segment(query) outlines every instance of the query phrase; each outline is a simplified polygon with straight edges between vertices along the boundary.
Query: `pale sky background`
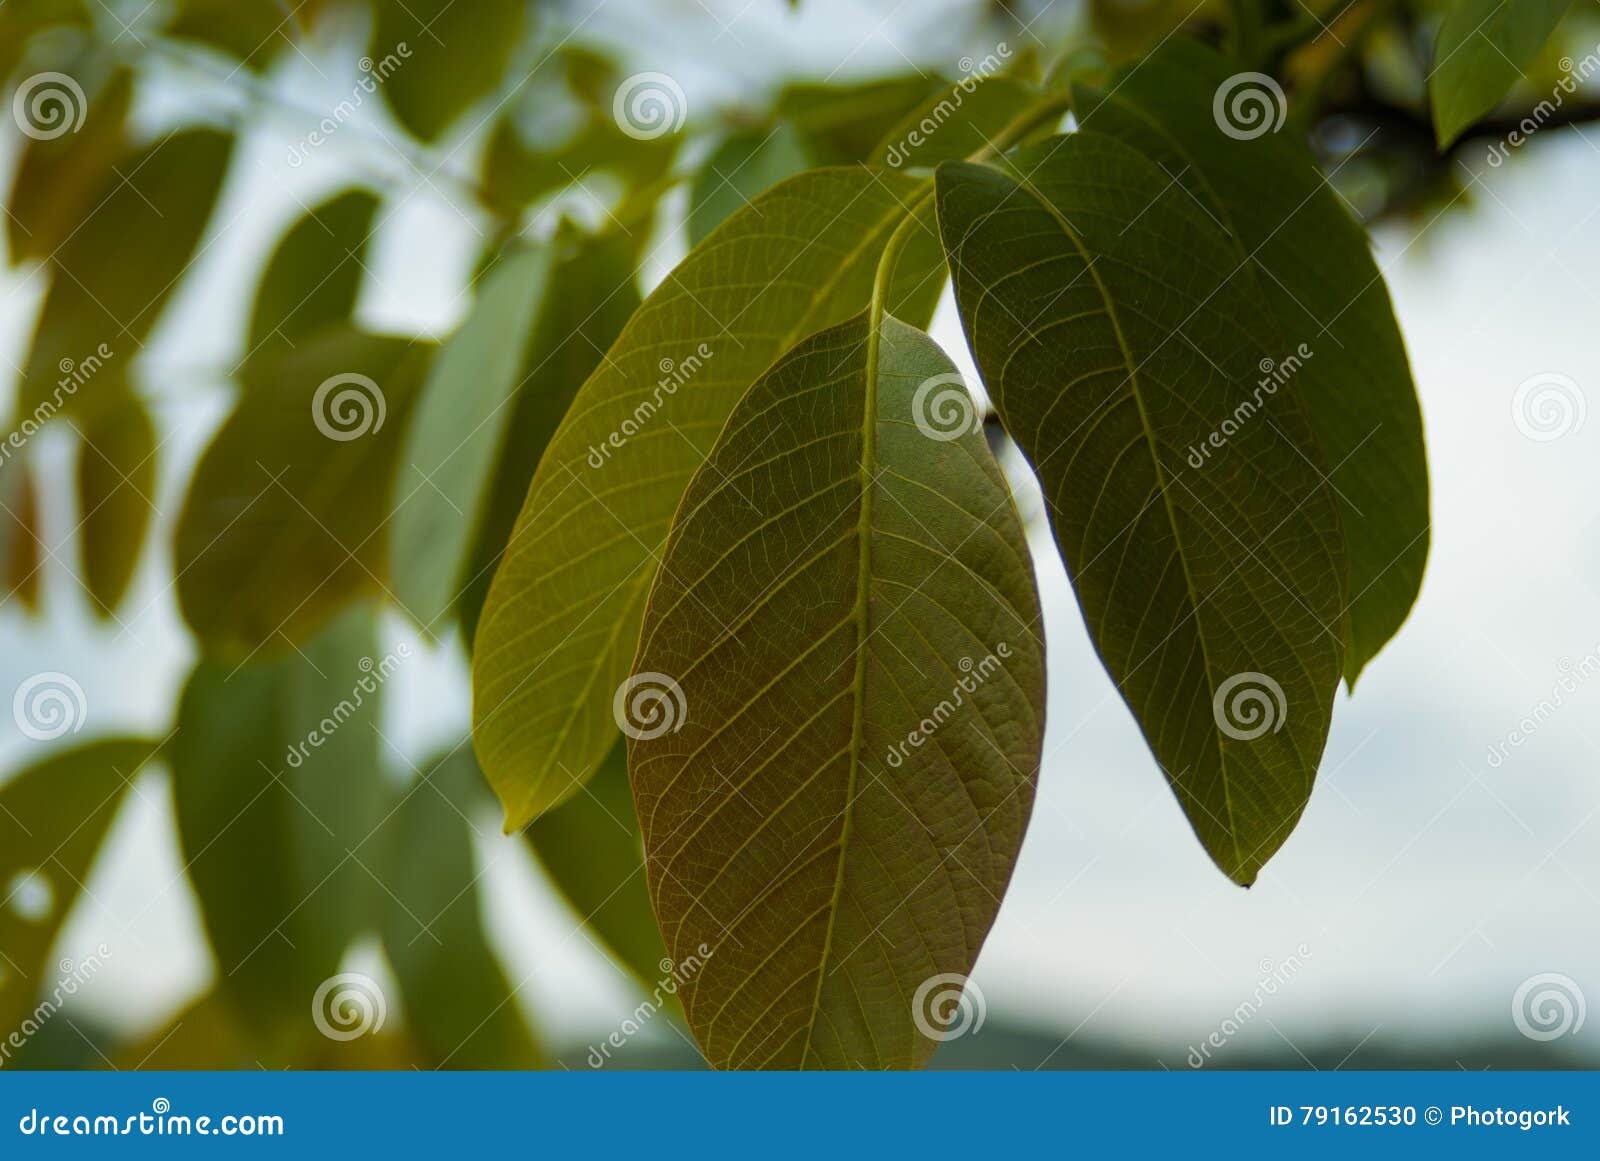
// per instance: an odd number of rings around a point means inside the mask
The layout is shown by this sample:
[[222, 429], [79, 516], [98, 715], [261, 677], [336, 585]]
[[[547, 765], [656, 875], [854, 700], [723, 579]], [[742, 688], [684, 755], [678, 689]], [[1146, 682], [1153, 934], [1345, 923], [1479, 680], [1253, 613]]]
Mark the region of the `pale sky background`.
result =
[[[1563, 374], [1600, 410], [1600, 132], [1548, 131], [1473, 188], [1472, 209], [1382, 231], [1375, 243], [1410, 351], [1425, 418], [1433, 486], [1433, 546], [1425, 586], [1410, 621], [1338, 707], [1315, 794], [1297, 831], [1248, 893], [1230, 884], [1206, 858], [1091, 648], [1028, 480], [1019, 479], [1046, 611], [1051, 699], [1039, 798], [1014, 883], [975, 974], [990, 1014], [1050, 1033], [1126, 1041], [1173, 1067], [1289, 956], [1303, 963], [1236, 1040], [1265, 1047], [1335, 1035], [1438, 1042], [1474, 1032], [1513, 1037], [1512, 995], [1529, 976], [1560, 972], [1600, 1003], [1600, 677], [1582, 685], [1557, 714], [1495, 769], [1486, 757], [1572, 666], [1600, 653], [1600, 415], [1549, 443], [1527, 438], [1513, 420], [1513, 393], [1533, 375]], [[672, 73], [697, 111], [753, 99], [782, 72], [860, 77], [919, 65], [952, 74], [957, 58], [994, 47], [971, 37], [970, 4], [806, 1], [796, 18], [775, 0], [653, 2], [644, 21], [637, 6], [610, 0], [584, 26], [584, 38], [627, 48], [629, 66]], [[382, 156], [354, 126], [297, 172], [283, 164], [286, 147], [309, 126], [284, 117], [237, 159], [219, 221], [234, 220], [164, 317], [145, 382], [166, 433], [159, 536], [169, 536], [184, 473], [226, 410], [214, 369], [228, 366], [248, 304], [249, 279], [286, 223], [339, 181], [354, 156]], [[58, 953], [78, 958], [107, 941], [115, 960], [75, 1002], [134, 1033], [155, 1028], [210, 984], [214, 971], [177, 855], [163, 774], [150, 774], [129, 798]], [[90, 736], [132, 729], [162, 735], [194, 652], [175, 613], [167, 552], [146, 552], [120, 635], [94, 624], [68, 576], [53, 569], [45, 619], [0, 612], [0, 691], [45, 668], [73, 673], [88, 693]], [[524, 1007], [553, 1042], [603, 1037], [637, 1001], [623, 976], [597, 953], [522, 851], [484, 819], [490, 927]], [[457, 209], [426, 188], [406, 194], [379, 245], [361, 316], [371, 324], [444, 330], [459, 319], [478, 235]], [[418, 761], [462, 736], [469, 716], [464, 661], [453, 647], [402, 667], [384, 731]], [[18, 363], [44, 284], [35, 271], [0, 273], [0, 357]], [[276, 78], [307, 109], [328, 107], [350, 93], [354, 66], [333, 52]], [[947, 295], [933, 334], [965, 371], [972, 365]], [[5, 723], [0, 762], [7, 775], [42, 752]], [[1600, 1011], [1558, 1047], [1600, 1054]], [[140, 113], [152, 127], [183, 111], [159, 97]], [[682, 242], [666, 245], [650, 266], [652, 282], [682, 254]], [[58, 503], [46, 511], [53, 536], [74, 523]], [[61, 454], [47, 454], [60, 491], [70, 470]], [[0, 152], [0, 180], [9, 183], [15, 140]], [[394, 619], [381, 648], [411, 639]], [[471, 171], [470, 145], [451, 167]]]

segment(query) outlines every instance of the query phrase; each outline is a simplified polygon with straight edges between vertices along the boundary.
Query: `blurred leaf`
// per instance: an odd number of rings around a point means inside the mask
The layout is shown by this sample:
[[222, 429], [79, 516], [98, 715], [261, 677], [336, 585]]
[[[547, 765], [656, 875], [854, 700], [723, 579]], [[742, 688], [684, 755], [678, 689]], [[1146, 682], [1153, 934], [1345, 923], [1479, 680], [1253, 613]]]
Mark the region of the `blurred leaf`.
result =
[[869, 154], [869, 163], [899, 168], [932, 167], [942, 161], [961, 159], [987, 147], [1004, 129], [1040, 97], [1036, 88], [1005, 76], [971, 77], [938, 91], [889, 129]]
[[654, 914], [644, 875], [644, 850], [627, 771], [627, 747], [620, 739], [583, 789], [559, 807], [540, 816], [523, 833], [550, 878], [585, 925], [646, 988], [653, 988], [672, 968], [663, 964], [667, 954]]
[[181, 850], [218, 963], [218, 984], [253, 1035], [274, 1048], [315, 1037], [311, 1013], [317, 987], [336, 972], [349, 942], [369, 922], [375, 886], [369, 870], [381, 857], [367, 842], [380, 822], [383, 797], [377, 732], [383, 667], [375, 663], [379, 649], [373, 608], [363, 604], [347, 610], [301, 652], [236, 668], [226, 661], [203, 658], [186, 683], [169, 751]]
[[690, 246], [696, 246], [717, 226], [771, 186], [810, 167], [810, 162], [795, 130], [783, 121], [739, 132], [723, 141], [697, 173], [690, 188], [687, 226]]
[[481, 918], [482, 902], [472, 840], [475, 818], [490, 797], [465, 741], [443, 760], [427, 768], [386, 819], [380, 840], [384, 854], [381, 875], [386, 889], [382, 926], [384, 945], [404, 993], [409, 1034], [418, 1042], [425, 1067], [461, 1069], [537, 1067], [540, 1058], [508, 980], [488, 944]]
[[356, 596], [381, 590], [387, 561], [387, 527], [397, 452], [410, 408], [432, 352], [428, 344], [335, 326], [246, 367], [241, 402], [200, 460], [179, 520], [175, 541], [178, 599], [185, 618], [209, 651], [254, 651], [281, 635], [295, 642], [318, 630], [336, 610]]
[[106, 193], [113, 166], [127, 152], [127, 118], [133, 90], [132, 74], [119, 69], [90, 97], [80, 130], [44, 140], [28, 139], [17, 168], [7, 208], [7, 234], [12, 262], [48, 258], [67, 240]]
[[1287, 131], [1242, 140], [1220, 130], [1211, 110], [1210, 98], [1228, 79], [1233, 65], [1192, 40], [1174, 38], [1115, 82], [1111, 100], [1080, 90], [1079, 109], [1083, 121], [1138, 148], [1184, 186], [1230, 232], [1236, 261], [1250, 264], [1279, 328], [1273, 370], [1289, 365], [1339, 503], [1350, 572], [1344, 672], [1350, 684], [1404, 622], [1420, 588], [1429, 546], [1429, 485], [1419, 406], [1399, 328], [1368, 239], [1327, 185], [1303, 144]]
[[86, 27], [90, 22], [90, 16], [84, 0], [5, 0], [0, 6], [0, 80], [7, 80], [23, 56], [30, 39], [41, 30], [59, 24]]
[[629, 764], [644, 836], [649, 884], [673, 964], [702, 961], [681, 990], [689, 1025], [716, 1068], [905, 1068], [924, 1063], [937, 1046], [920, 1005], [929, 979], [970, 974], [1011, 876], [1031, 807], [1042, 745], [1045, 682], [1038, 602], [1023, 527], [960, 386], [946, 386], [964, 421], [953, 430], [928, 426], [939, 413], [927, 387], [961, 383], [955, 368], [928, 336], [880, 313], [874, 308], [805, 340], [779, 360], [742, 398], [684, 495], [643, 620], [634, 696], [663, 695], [652, 716], [629, 713]]
[[[1263, 398], [1261, 415], [1239, 419], [1238, 405], [1259, 393], [1260, 361], [1278, 353], [1279, 332], [1233, 241], [1174, 179], [1140, 153], [1092, 128], [1023, 150], [1001, 166], [946, 163], [938, 170], [939, 210], [964, 328], [995, 408], [1040, 479], [1058, 544], [1100, 657], [1132, 710], [1198, 836], [1219, 868], [1246, 886], [1286, 838], [1305, 807], [1325, 739], [1341, 671], [1347, 563], [1336, 504], [1293, 380]], [[1230, 436], [1197, 466], [1189, 456], [1226, 422]]]
[[365, 269], [365, 258], [378, 202], [376, 196], [364, 191], [349, 191], [322, 203], [295, 224], [274, 252], [257, 291], [248, 332], [247, 351], [252, 359], [260, 356], [274, 336], [281, 340], [273, 349], [291, 345], [325, 325], [349, 320], [354, 312]]
[[529, 343], [510, 423], [457, 605], [466, 641], [472, 642], [495, 569], [508, 543], [537, 466], [550, 439], [566, 415], [579, 388], [592, 373], [641, 302], [634, 269], [635, 239], [613, 232], [599, 237], [570, 236], [558, 239], [559, 255]]
[[4, 504], [5, 514], [0, 520], [4, 527], [6, 587], [8, 598], [15, 597], [27, 613], [37, 613], [40, 606], [40, 590], [44, 557], [38, 497], [31, 469], [20, 459], [0, 468], [0, 503]]
[[1443, 17], [1435, 49], [1435, 65], [1430, 81], [1434, 126], [1440, 149], [1447, 147], [1470, 125], [1494, 109], [1533, 63], [1571, 5], [1571, 0], [1456, 0]]
[[802, 83], [789, 85], [778, 95], [774, 115], [793, 124], [815, 165], [841, 165], [869, 161], [875, 146], [907, 113], [947, 87], [947, 82], [937, 76], [913, 75], [850, 85], [827, 83]]
[[264, 68], [278, 49], [298, 38], [326, 4], [325, 0], [182, 0], [176, 18], [166, 31], [167, 36], [196, 41], [221, 50], [254, 68]]
[[461, 589], [468, 560], [511, 424], [536, 314], [548, 288], [551, 258], [548, 248], [511, 253], [482, 278], [472, 311], [434, 360], [405, 437], [394, 482], [390, 571], [399, 605], [427, 632], [438, 634]]
[[[174, 134], [117, 166], [108, 187], [94, 199], [95, 208], [54, 255], [56, 268], [35, 333], [20, 398], [24, 412], [62, 402], [58, 386], [61, 372], [105, 345], [123, 360], [133, 357], [152, 328], [161, 309], [189, 265], [226, 173], [233, 138], [212, 130], [190, 130]], [[71, 401], [80, 404], [97, 389], [92, 379]]]
[[453, 0], [377, 0], [372, 56], [381, 63], [373, 70], [381, 75], [382, 62], [392, 54], [397, 64], [382, 83], [382, 91], [401, 124], [420, 139], [431, 142], [468, 109], [496, 89], [512, 55], [531, 25], [532, 6], [523, 0], [475, 0], [471, 4]]
[[675, 135], [639, 141], [622, 133], [608, 114], [596, 114], [572, 140], [554, 149], [544, 149], [527, 143], [511, 119], [503, 120], [492, 135], [484, 162], [483, 193], [490, 208], [509, 215], [546, 196], [577, 182], [592, 184], [598, 174], [614, 174], [634, 190], [645, 188], [668, 172], [681, 140]]
[[730, 218], [680, 264], [644, 303], [579, 393], [541, 460], [483, 613], [474, 656], [475, 745], [486, 774], [507, 808], [508, 826], [518, 828], [573, 793], [607, 754], [616, 736], [611, 699], [629, 666], [658, 550], [684, 488], [742, 393], [793, 342], [859, 310], [868, 301], [882, 247], [926, 183], [858, 167], [812, 171], [782, 183]]
[[[125, 793], [157, 749], [154, 742], [119, 737], [52, 754], [0, 785], [0, 1027], [13, 1031], [42, 995], [50, 994], [59, 979], [74, 976], [74, 965], [47, 962], [52, 946], [82, 887]], [[81, 689], [60, 682], [34, 688], [32, 704], [41, 723], [63, 725], [69, 721], [81, 726], [85, 713]]]
[[139, 398], [127, 393], [105, 407], [93, 409], [78, 423], [82, 441], [78, 459], [77, 484], [84, 571], [82, 578], [95, 612], [102, 617], [111, 617], [124, 596], [135, 571], [153, 514], [156, 483], [156, 433], [147, 409]]

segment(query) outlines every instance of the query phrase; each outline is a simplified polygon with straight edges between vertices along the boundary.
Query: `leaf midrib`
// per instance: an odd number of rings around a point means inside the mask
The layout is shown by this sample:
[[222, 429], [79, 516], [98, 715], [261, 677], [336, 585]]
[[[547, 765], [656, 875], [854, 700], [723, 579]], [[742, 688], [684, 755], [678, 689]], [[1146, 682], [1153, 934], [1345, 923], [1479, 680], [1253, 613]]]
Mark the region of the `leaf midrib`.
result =
[[[1171, 528], [1195, 623], [1195, 634], [1201, 653], [1207, 691], [1212, 694], [1212, 666], [1205, 636], [1199, 618], [1201, 605], [1188, 564], [1184, 541], [1169, 494], [1169, 482], [1156, 445], [1153, 426], [1140, 389], [1139, 364], [1135, 363], [1111, 297], [1082, 241], [1066, 219], [1023, 174], [998, 170], [1006, 175], [1054, 221], [1072, 244], [1083, 261], [1101, 300], [1128, 369], [1127, 385], [1138, 410], [1141, 426], [1157, 478], [1164, 512]], [[1229, 782], [1227, 763], [1217, 731], [1211, 728], [1207, 732], [1216, 749], [1228, 821], [1229, 838], [1234, 850], [1236, 869], [1243, 870], [1243, 860]]]

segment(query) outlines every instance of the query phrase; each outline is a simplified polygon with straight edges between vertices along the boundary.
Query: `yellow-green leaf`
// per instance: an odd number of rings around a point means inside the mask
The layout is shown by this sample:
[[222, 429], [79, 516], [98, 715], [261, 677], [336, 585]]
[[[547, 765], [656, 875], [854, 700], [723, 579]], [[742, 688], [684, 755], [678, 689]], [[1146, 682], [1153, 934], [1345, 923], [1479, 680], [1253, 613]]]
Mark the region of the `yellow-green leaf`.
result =
[[1429, 83], [1436, 137], [1441, 149], [1451, 144], [1469, 126], [1496, 107], [1531, 66], [1571, 5], [1571, 0], [1454, 0], [1441, 21]]
[[353, 315], [366, 267], [365, 257], [378, 204], [376, 197], [364, 191], [348, 191], [317, 206], [296, 223], [276, 249], [266, 269], [256, 294], [247, 336], [247, 354], [258, 359], [269, 345], [279, 350], [327, 325], [347, 320]]
[[136, 396], [126, 394], [86, 415], [79, 424], [82, 441], [76, 469], [83, 565], [82, 580], [97, 616], [110, 617], [119, 605], [134, 574], [155, 509], [157, 435], [146, 407]]
[[[936, 1048], [943, 1018], [924, 1007], [931, 989], [962, 984], [972, 969], [1010, 879], [1032, 802], [1043, 734], [1044, 675], [1038, 604], [1023, 529], [952, 365], [926, 335], [872, 311], [803, 340], [748, 391], [683, 498], [649, 602], [633, 677], [619, 700], [656, 911], [679, 976], [688, 1022], [709, 1062], [720, 1068], [882, 1068], [921, 1065]], [[952, 403], [961, 422], [945, 426]]]
[[530, 25], [533, 6], [522, 0], [377, 0], [371, 57], [385, 97], [401, 124], [422, 140], [432, 141], [473, 105], [494, 91], [511, 57]]
[[[628, 673], [645, 597], [669, 520], [687, 483], [739, 397], [776, 357], [804, 337], [865, 307], [883, 245], [927, 183], [860, 167], [811, 171], [778, 185], [724, 223], [680, 264], [644, 303], [577, 396], [540, 463], [479, 624], [474, 654], [474, 739], [482, 766], [506, 807], [509, 827], [517, 828], [570, 795], [604, 758], [616, 735], [611, 700]], [[925, 274], [907, 281], [906, 294], [924, 293]]]

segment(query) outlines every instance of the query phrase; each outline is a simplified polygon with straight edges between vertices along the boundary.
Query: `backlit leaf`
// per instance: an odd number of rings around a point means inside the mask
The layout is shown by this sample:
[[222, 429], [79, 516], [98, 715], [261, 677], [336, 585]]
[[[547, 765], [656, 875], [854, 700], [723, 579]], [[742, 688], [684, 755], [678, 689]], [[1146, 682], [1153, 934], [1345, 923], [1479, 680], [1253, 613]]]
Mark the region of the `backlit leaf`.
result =
[[[629, 765], [644, 834], [649, 883], [670, 955], [680, 973], [697, 963], [682, 992], [687, 1018], [707, 1059], [717, 1067], [885, 1068], [922, 1064], [937, 1046], [928, 986], [960, 985], [973, 966], [1010, 878], [1032, 803], [1043, 731], [1044, 677], [1037, 597], [1022, 527], [953, 367], [927, 336], [888, 318], [874, 338], [865, 312], [800, 343], [750, 389], [687, 490], [652, 591], [628, 699]], [[943, 426], [938, 395], [958, 411], [956, 424]]]
[[7, 234], [12, 262], [48, 258], [76, 229], [106, 193], [113, 166], [128, 150], [126, 122], [133, 89], [132, 75], [119, 69], [88, 99], [79, 130], [43, 140], [29, 140], [19, 162], [7, 206]]
[[387, 528], [396, 458], [406, 418], [432, 350], [426, 343], [362, 333], [341, 325], [302, 340], [296, 348], [248, 365], [240, 403], [200, 460], [179, 520], [175, 540], [178, 600], [186, 621], [211, 651], [238, 653], [305, 638], [354, 596], [382, 590], [387, 559]]
[[525, 831], [526, 838], [548, 875], [588, 930], [598, 936], [645, 988], [653, 988], [671, 968], [662, 966], [667, 954], [655, 918], [645, 880], [643, 845], [627, 773], [627, 748], [621, 738], [586, 785], [559, 807], [540, 816]]
[[272, 1043], [313, 1038], [312, 1001], [319, 984], [334, 974], [351, 939], [369, 922], [375, 884], [366, 867], [376, 867], [381, 855], [368, 841], [383, 815], [377, 727], [382, 666], [372, 608], [356, 605], [297, 652], [236, 667], [230, 662], [203, 658], [186, 684], [169, 750], [180, 845], [217, 961], [219, 985], [254, 1033]]
[[[62, 372], [105, 347], [118, 359], [132, 359], [152, 328], [161, 309], [189, 265], [226, 173], [232, 137], [205, 129], [175, 133], [117, 165], [94, 208], [53, 256], [56, 267], [35, 333], [20, 397], [25, 412], [58, 398]], [[92, 379], [65, 401], [79, 403], [109, 384], [105, 379]]]
[[648, 298], [576, 397], [540, 463], [479, 624], [474, 660], [474, 739], [482, 766], [506, 807], [509, 827], [517, 828], [570, 795], [603, 759], [616, 737], [611, 698], [627, 674], [655, 558], [684, 487], [740, 396], [772, 360], [803, 337], [842, 319], [866, 305], [883, 245], [926, 184], [894, 174], [855, 168], [811, 171], [781, 184], [732, 217], [684, 260]]
[[295, 224], [274, 252], [257, 291], [247, 336], [247, 354], [259, 358], [269, 343], [275, 347], [289, 346], [321, 327], [349, 319], [354, 311], [365, 269], [365, 256], [378, 203], [371, 193], [351, 190], [319, 205]]
[[1452, 143], [1465, 129], [1495, 108], [1531, 66], [1571, 5], [1571, 0], [1454, 0], [1441, 21], [1429, 83], [1435, 132], [1441, 149]]
[[157, 434], [143, 402], [131, 394], [126, 394], [86, 415], [78, 425], [82, 438], [77, 467], [79, 526], [83, 557], [83, 581], [96, 614], [109, 618], [120, 603], [134, 573], [155, 508]]
[[[547, 249], [508, 254], [482, 280], [471, 313], [434, 360], [408, 428], [395, 476], [391, 549], [395, 592], [403, 609], [425, 630], [438, 634], [459, 593], [496, 466], [504, 453], [535, 315], [548, 287], [551, 259]], [[535, 459], [539, 449], [514, 448], [513, 453]]]
[[738, 132], [720, 143], [696, 175], [690, 188], [687, 227], [690, 247], [698, 245], [713, 229], [768, 188], [812, 165], [797, 132], [784, 121]]
[[[134, 739], [117, 739], [97, 742], [52, 755], [0, 784], [0, 1027], [16, 1031], [23, 1015], [71, 969], [48, 961], [49, 952], [89, 873], [92, 863], [128, 789], [155, 752], [155, 743]], [[85, 712], [81, 691], [59, 681], [37, 685], [32, 692], [32, 704], [40, 725], [82, 724]]]
[[[1081, 124], [1134, 145], [1192, 193], [1233, 237], [1238, 261], [1250, 261], [1282, 337], [1258, 383], [1293, 378], [1338, 498], [1350, 569], [1344, 672], [1350, 684], [1405, 620], [1420, 588], [1429, 546], [1429, 486], [1419, 407], [1398, 325], [1366, 236], [1317, 171], [1312, 157], [1288, 130], [1244, 138], [1221, 131], [1212, 111], [1211, 96], [1229, 81], [1231, 65], [1194, 41], [1176, 37], [1114, 82], [1109, 102], [1086, 90], [1079, 97]], [[1205, 464], [1216, 449], [1199, 444], [1192, 452]]]
[[379, 63], [394, 57], [392, 71], [385, 69], [381, 90], [402, 125], [422, 140], [432, 141], [474, 104], [494, 91], [511, 57], [527, 30], [533, 6], [522, 0], [474, 0], [469, 4], [453, 0], [376, 0], [377, 17], [371, 56]]
[[482, 902], [472, 836], [479, 808], [491, 798], [465, 743], [444, 760], [429, 767], [386, 818], [378, 840], [384, 855], [379, 871], [385, 888], [382, 927], [384, 947], [405, 995], [408, 1030], [430, 1068], [535, 1068], [540, 1059], [513, 994], [513, 989], [487, 943], [480, 915]]
[[1340, 676], [1347, 565], [1334, 497], [1293, 385], [1264, 397], [1256, 421], [1241, 423], [1210, 460], [1195, 468], [1186, 457], [1256, 392], [1261, 361], [1277, 355], [1281, 338], [1239, 251], [1188, 192], [1141, 153], [1092, 129], [1026, 149], [1003, 167], [949, 162], [939, 168], [939, 209], [963, 324], [997, 412], [1039, 476], [1056, 538], [1100, 657], [1129, 705], [1204, 846], [1224, 872], [1246, 885], [1288, 835], [1308, 799]]

